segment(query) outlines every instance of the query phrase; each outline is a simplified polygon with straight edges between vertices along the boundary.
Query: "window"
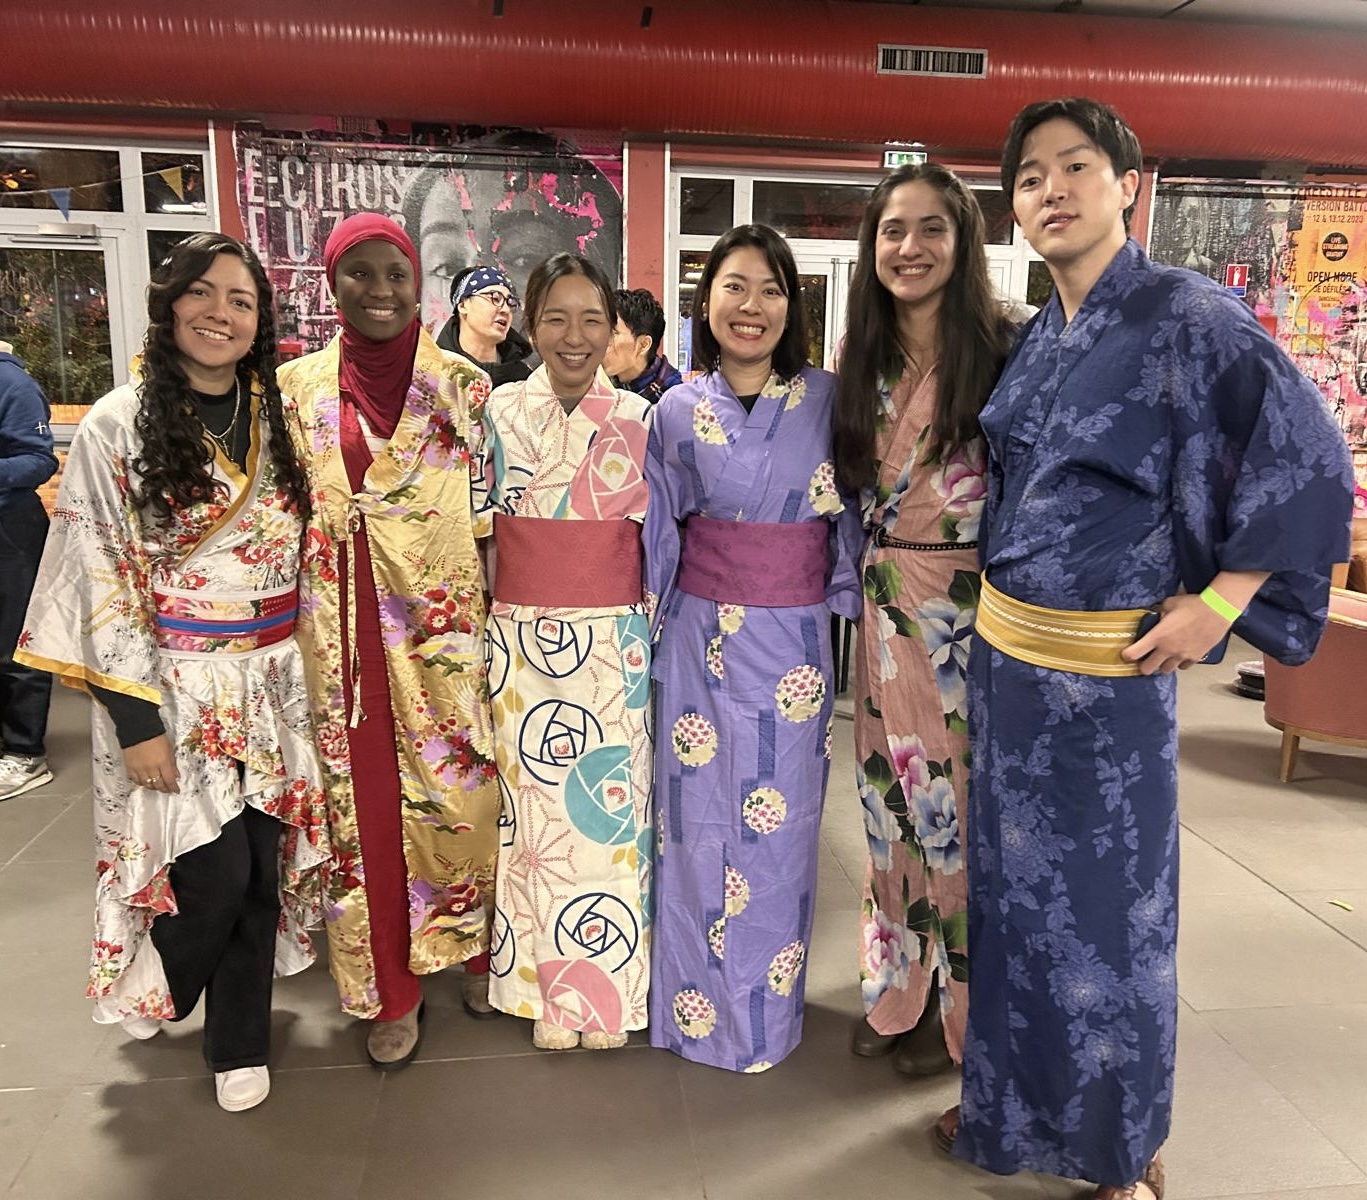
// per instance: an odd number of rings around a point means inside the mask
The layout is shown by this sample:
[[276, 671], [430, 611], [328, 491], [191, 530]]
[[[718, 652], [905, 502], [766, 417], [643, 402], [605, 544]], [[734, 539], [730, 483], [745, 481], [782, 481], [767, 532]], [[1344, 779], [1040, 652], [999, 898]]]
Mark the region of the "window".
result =
[[753, 220], [772, 227], [789, 238], [828, 240], [853, 240], [857, 238], [859, 226], [873, 189], [872, 185], [756, 180], [753, 191]]
[[60, 210], [64, 203], [68, 211], [121, 212], [124, 206], [118, 150], [58, 147], [0, 147], [0, 208]]
[[734, 225], [734, 180], [728, 179], [681, 177], [680, 182], [679, 230], [683, 235], [719, 236]]

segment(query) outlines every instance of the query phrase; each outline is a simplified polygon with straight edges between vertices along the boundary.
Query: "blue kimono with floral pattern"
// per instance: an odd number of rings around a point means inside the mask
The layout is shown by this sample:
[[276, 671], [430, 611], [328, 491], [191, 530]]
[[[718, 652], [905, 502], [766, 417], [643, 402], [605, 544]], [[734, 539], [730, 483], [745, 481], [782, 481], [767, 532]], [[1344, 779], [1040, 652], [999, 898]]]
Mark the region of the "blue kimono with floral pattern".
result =
[[[1173, 1088], [1177, 1002], [1175, 959], [1178, 883], [1177, 752], [1174, 676], [1106, 678], [1038, 668], [977, 640], [971, 653], [969, 706], [974, 770], [970, 785], [969, 955], [972, 984], [956, 1155], [1000, 1174], [1031, 1170], [1123, 1187], [1138, 1179], [1168, 1134]], [[1191, 271], [1155, 266], [1132, 240], [1114, 258], [1069, 324], [1055, 296], [1029, 326], [981, 417], [991, 454], [982, 553], [987, 579], [1022, 602], [1065, 609], [1147, 608], [1182, 589], [1197, 593], [1221, 570], [1273, 572], [1234, 631], [1283, 662], [1302, 663], [1313, 653], [1326, 617], [1329, 565], [1346, 557], [1351, 496], [1349, 452], [1323, 401], [1241, 303]]]

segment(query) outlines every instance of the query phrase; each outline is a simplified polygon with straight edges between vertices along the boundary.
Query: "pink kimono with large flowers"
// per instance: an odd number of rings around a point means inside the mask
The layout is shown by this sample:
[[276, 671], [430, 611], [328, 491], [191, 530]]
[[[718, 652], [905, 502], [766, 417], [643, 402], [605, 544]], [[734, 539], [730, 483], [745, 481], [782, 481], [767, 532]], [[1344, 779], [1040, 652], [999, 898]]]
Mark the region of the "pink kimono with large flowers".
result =
[[948, 1050], [956, 1062], [962, 1058], [967, 996], [966, 891], [962, 844], [969, 767], [965, 673], [979, 587], [976, 542], [985, 489], [985, 452], [980, 440], [925, 462], [938, 379], [933, 369], [914, 387], [903, 381], [884, 391], [875, 444], [878, 483], [863, 498], [865, 528], [920, 547], [912, 549], [868, 543], [862, 570], [864, 605], [857, 658], [855, 720], [856, 766], [870, 851], [863, 905], [861, 983], [869, 1024], [880, 1033], [902, 1033], [914, 1026], [924, 1011], [931, 987], [938, 988]]
[[[502, 808], [491, 958], [490, 1002], [503, 1011], [587, 1032], [639, 1030], [646, 1025], [649, 960], [652, 753], [648, 722], [650, 667], [648, 620], [643, 602], [582, 607], [507, 603], [494, 599], [487, 628], [490, 690]], [[542, 366], [527, 380], [496, 388], [484, 412], [487, 500], [476, 521], [477, 534], [492, 532], [493, 514], [563, 521], [566, 544], [576, 546], [575, 525], [586, 521], [643, 521], [648, 501], [644, 470], [651, 406], [641, 396], [611, 388], [602, 373], [572, 413], [566, 414]], [[497, 572], [512, 565], [494, 563], [494, 596], [498, 596]]]

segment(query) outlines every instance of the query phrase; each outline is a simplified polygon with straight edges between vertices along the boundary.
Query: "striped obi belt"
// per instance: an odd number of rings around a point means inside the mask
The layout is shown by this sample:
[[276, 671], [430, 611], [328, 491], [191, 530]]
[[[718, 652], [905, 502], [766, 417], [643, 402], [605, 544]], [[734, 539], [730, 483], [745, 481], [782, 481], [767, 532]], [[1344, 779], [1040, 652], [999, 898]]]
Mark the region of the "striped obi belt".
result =
[[1119, 653], [1135, 641], [1140, 621], [1150, 610], [1142, 609], [1096, 611], [1059, 610], [1028, 604], [1008, 596], [994, 588], [984, 576], [974, 631], [990, 645], [1015, 659], [1046, 668], [1095, 676], [1126, 677], [1141, 675], [1137, 664], [1122, 660]]
[[510, 516], [498, 512], [494, 519], [494, 536], [497, 554], [493, 595], [497, 602], [546, 608], [602, 608], [638, 605], [643, 601], [641, 525], [629, 520], [567, 520]]
[[825, 603], [827, 578], [830, 572], [829, 523], [823, 520], [792, 523], [767, 523], [721, 520], [695, 515], [687, 520], [678, 585], [681, 591], [718, 602], [766, 607], [793, 607]]
[[158, 646], [164, 650], [185, 653], [245, 653], [263, 649], [288, 639], [293, 635], [298, 609], [297, 582], [279, 589], [236, 593], [217, 593], [171, 589], [154, 589], [155, 606], [154, 629]]

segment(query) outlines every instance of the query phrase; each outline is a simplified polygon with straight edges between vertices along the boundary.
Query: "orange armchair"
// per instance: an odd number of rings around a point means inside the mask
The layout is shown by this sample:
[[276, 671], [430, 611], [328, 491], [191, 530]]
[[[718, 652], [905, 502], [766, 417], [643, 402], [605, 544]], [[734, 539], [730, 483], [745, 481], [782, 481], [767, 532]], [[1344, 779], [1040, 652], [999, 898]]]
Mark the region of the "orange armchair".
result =
[[1312, 659], [1300, 667], [1287, 667], [1265, 656], [1265, 720], [1282, 733], [1280, 780], [1288, 783], [1294, 770], [1301, 737], [1367, 748], [1367, 594], [1335, 588], [1331, 590], [1328, 626]]

